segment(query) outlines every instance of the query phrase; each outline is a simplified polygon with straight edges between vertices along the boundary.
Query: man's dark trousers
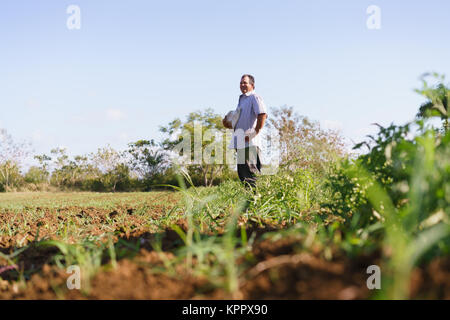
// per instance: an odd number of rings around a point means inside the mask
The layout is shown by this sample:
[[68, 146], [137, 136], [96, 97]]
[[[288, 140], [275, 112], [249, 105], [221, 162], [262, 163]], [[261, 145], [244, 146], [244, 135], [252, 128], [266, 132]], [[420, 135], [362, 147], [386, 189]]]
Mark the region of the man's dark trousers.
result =
[[237, 149], [237, 168], [239, 177], [241, 181], [245, 183], [246, 187], [249, 185], [255, 187], [257, 176], [261, 171], [260, 151], [259, 147], [255, 146], [251, 146], [243, 149]]

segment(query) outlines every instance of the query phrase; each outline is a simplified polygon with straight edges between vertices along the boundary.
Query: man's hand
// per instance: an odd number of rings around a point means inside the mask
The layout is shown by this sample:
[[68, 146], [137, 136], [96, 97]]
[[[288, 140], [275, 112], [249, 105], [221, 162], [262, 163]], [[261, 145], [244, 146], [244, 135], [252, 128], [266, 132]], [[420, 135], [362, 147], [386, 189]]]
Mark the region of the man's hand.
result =
[[[259, 114], [257, 117], [257, 123], [255, 129], [256, 135], [259, 134], [260, 131], [264, 125], [265, 121], [267, 117], [267, 114], [263, 113], [264, 114]], [[247, 136], [245, 136], [245, 142], [249, 142], [249, 137]]]

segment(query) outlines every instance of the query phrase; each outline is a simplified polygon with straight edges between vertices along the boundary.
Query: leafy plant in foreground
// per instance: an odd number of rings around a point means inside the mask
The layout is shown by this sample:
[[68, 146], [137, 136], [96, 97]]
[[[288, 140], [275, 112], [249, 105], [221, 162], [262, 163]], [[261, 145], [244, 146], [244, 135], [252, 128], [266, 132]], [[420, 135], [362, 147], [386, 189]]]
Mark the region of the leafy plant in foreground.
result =
[[[365, 230], [381, 222], [384, 232], [384, 244], [385, 254], [389, 258], [388, 268], [391, 275], [387, 290], [383, 291], [390, 298], [405, 298], [408, 293], [408, 283], [411, 271], [421, 258], [431, 252], [435, 255], [449, 253], [450, 237], [449, 221], [450, 209], [449, 184], [450, 166], [450, 134], [441, 135], [420, 120], [400, 127], [392, 125], [387, 128], [380, 127], [380, 132], [377, 138], [373, 138], [375, 146], [366, 154], [353, 161], [346, 161], [330, 179], [330, 187], [336, 191], [332, 202], [328, 204], [329, 208], [336, 211], [346, 219], [346, 231]], [[412, 125], [418, 125], [418, 131], [416, 136], [408, 138], [411, 134], [410, 130]]]

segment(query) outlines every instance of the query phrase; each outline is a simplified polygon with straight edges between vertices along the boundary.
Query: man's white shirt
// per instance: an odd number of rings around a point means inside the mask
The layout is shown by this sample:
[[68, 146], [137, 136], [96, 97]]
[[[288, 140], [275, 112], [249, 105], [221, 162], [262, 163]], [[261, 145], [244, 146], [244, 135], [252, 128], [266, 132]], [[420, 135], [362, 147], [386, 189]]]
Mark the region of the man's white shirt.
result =
[[[239, 118], [234, 129], [234, 130], [229, 147], [231, 149], [242, 149], [251, 146], [261, 146], [260, 138], [261, 134], [261, 130], [257, 136], [255, 131], [257, 120], [257, 116], [260, 114], [267, 113], [265, 105], [262, 98], [253, 91], [252, 91], [240, 95], [238, 104], [236, 111], [240, 113]], [[245, 136], [249, 136], [249, 142], [245, 142]]]

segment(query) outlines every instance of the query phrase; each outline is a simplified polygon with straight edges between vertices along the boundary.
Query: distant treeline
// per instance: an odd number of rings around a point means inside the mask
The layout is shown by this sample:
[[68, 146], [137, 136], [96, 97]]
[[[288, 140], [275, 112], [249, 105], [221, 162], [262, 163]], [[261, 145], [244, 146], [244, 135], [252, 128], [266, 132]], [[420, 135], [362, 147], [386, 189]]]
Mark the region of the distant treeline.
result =
[[[225, 161], [217, 163], [207, 163], [203, 158], [201, 163], [174, 165], [173, 156], [174, 149], [186, 136], [186, 132], [191, 135], [192, 150], [199, 145], [194, 146], [194, 124], [201, 125], [202, 134], [206, 137], [206, 131], [213, 130], [223, 133], [222, 116], [214, 113], [212, 109], [190, 113], [184, 121], [177, 118], [165, 126], [160, 127], [160, 131], [167, 137], [162, 141], [142, 140], [130, 143], [125, 151], [118, 151], [109, 146], [99, 149], [93, 153], [73, 157], [69, 157], [65, 149], [55, 148], [48, 154], [36, 155], [32, 156], [38, 164], [30, 167], [24, 172], [21, 168], [24, 159], [31, 156], [27, 151], [27, 145], [18, 143], [3, 129], [1, 133], [2, 141], [2, 156], [0, 156], [0, 191], [45, 191], [71, 190], [104, 192], [145, 191], [179, 184], [178, 170], [182, 168], [187, 172], [196, 186], [209, 186], [216, 185], [227, 179], [238, 179], [235, 167]], [[322, 129], [319, 124], [295, 113], [290, 107], [272, 108], [265, 130], [266, 134], [276, 132], [280, 138], [280, 164], [289, 168], [302, 167], [309, 167], [315, 170], [323, 170], [324, 164], [339, 156], [344, 156], [345, 150], [343, 139], [337, 131]], [[229, 149], [225, 134], [221, 137], [210, 137], [200, 144], [203, 152], [215, 142], [222, 144], [224, 150]], [[193, 151], [190, 160], [194, 160]]]
[[[166, 136], [162, 141], [144, 140], [129, 143], [126, 150], [118, 151], [108, 146], [86, 155], [68, 157], [66, 149], [54, 148], [49, 154], [33, 155], [27, 152], [29, 146], [25, 143], [17, 143], [4, 129], [0, 129], [0, 192], [8, 191], [71, 190], [105, 192], [144, 191], [178, 185], [180, 167], [187, 172], [196, 186], [209, 186], [216, 185], [227, 179], [238, 179], [235, 168], [224, 161], [211, 162], [202, 157], [196, 158], [194, 154], [198, 148], [216, 158], [221, 157], [225, 160], [226, 154], [210, 147], [215, 143], [224, 150], [228, 150], [228, 141], [222, 123], [222, 116], [210, 109], [189, 113], [184, 121], [177, 118], [159, 129]], [[262, 140], [274, 135], [278, 137], [279, 164], [281, 168], [293, 172], [299, 168], [309, 170], [317, 174], [326, 173], [332, 164], [348, 156], [346, 145], [340, 131], [320, 128], [320, 124], [294, 112], [292, 107], [271, 108]], [[447, 132], [449, 128], [448, 117], [448, 102], [450, 98], [450, 90], [444, 83], [444, 76], [435, 73], [423, 75], [423, 88], [415, 91], [428, 99], [420, 108], [416, 118], [438, 117], [442, 118], [442, 131]], [[32, 155], [38, 163], [24, 172], [21, 164]], [[181, 141], [189, 141], [191, 153], [189, 157], [178, 149]], [[437, 81], [437, 85], [430, 86], [424, 79], [431, 76]], [[199, 124], [201, 128], [201, 143], [195, 142]], [[215, 135], [210, 132], [220, 133]]]

